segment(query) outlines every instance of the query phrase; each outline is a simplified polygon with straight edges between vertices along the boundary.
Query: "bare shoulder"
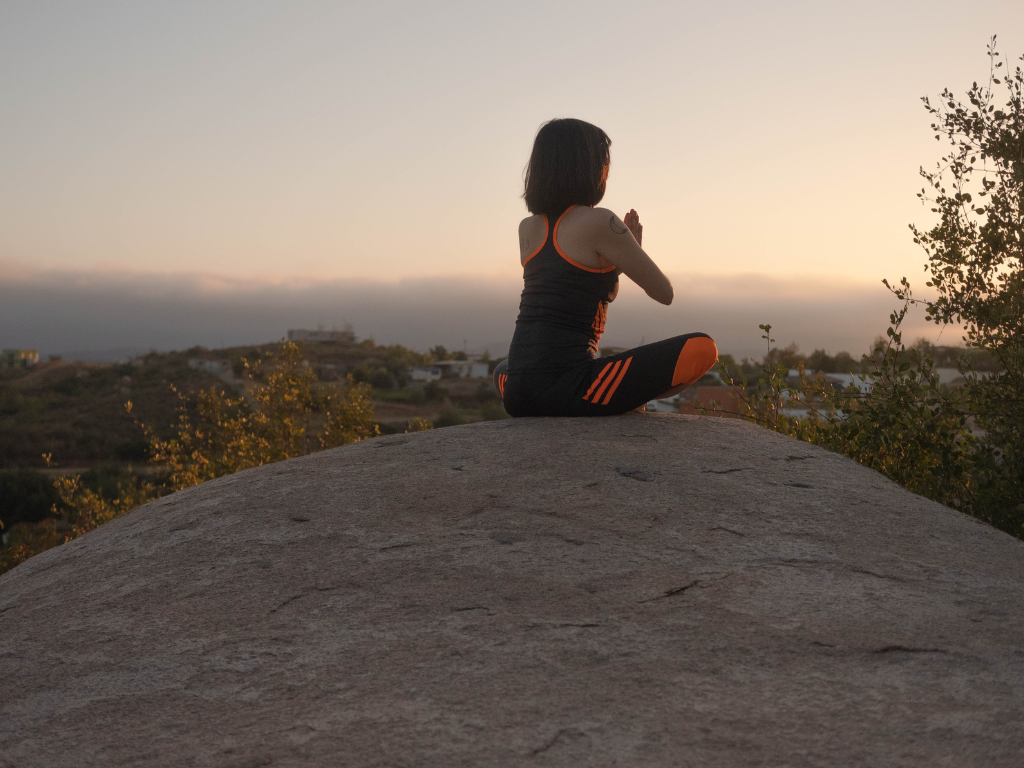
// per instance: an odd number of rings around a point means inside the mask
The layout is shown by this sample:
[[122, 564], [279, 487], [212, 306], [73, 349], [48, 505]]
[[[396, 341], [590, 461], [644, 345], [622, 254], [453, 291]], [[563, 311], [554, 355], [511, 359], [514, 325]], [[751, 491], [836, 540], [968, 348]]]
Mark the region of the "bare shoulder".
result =
[[594, 208], [589, 210], [591, 214], [590, 221], [594, 226], [601, 228], [602, 233], [606, 230], [610, 230], [616, 234], [623, 234], [628, 230], [618, 215], [609, 209], [603, 208]]
[[519, 237], [521, 261], [527, 258], [539, 248], [545, 240], [547, 227], [546, 218], [542, 215], [535, 215], [524, 218], [519, 224]]
[[580, 206], [571, 210], [563, 225], [568, 225], [568, 228], [585, 237], [596, 237], [600, 239], [610, 231], [616, 233], [625, 232], [626, 228], [617, 214], [607, 208], [595, 208]]
[[539, 229], [542, 230], [545, 228], [545, 217], [539, 214], [537, 215], [532, 215], [525, 218], [519, 223], [519, 230], [520, 234], [533, 232]]

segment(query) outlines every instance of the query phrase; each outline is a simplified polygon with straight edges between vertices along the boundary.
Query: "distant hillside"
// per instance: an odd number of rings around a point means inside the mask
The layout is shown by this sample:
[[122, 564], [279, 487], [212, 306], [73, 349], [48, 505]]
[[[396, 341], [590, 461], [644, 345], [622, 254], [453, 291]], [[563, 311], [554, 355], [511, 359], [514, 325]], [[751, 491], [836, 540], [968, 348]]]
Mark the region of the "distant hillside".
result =
[[60, 465], [89, 464], [105, 461], [145, 461], [145, 445], [140, 432], [124, 409], [125, 401], [132, 400], [138, 418], [160, 430], [173, 422], [177, 398], [171, 390], [171, 384], [183, 392], [223, 384], [216, 376], [188, 367], [186, 353], [147, 356], [145, 364], [134, 365], [53, 361], [39, 364], [29, 370], [0, 370], [0, 468], [45, 466], [43, 454], [51, 454]]
[[[55, 464], [62, 468], [145, 463], [147, 459], [144, 437], [123, 406], [130, 400], [133, 404], [133, 416], [153, 429], [159, 437], [169, 437], [179, 401], [171, 386], [183, 394], [214, 386], [238, 393], [248, 384], [243, 363], [267, 358], [280, 348], [279, 342], [213, 350], [201, 347], [167, 353], [149, 353], [126, 363], [48, 361], [27, 369], [0, 369], [0, 470], [45, 467], [44, 454], [51, 454]], [[404, 431], [410, 418], [422, 417], [439, 426], [506, 417], [488, 379], [454, 379], [425, 385], [411, 381], [410, 368], [431, 362], [431, 357], [397, 345], [378, 346], [371, 339], [352, 343], [300, 343], [303, 354], [323, 386], [339, 386], [349, 376], [372, 385], [382, 432]]]

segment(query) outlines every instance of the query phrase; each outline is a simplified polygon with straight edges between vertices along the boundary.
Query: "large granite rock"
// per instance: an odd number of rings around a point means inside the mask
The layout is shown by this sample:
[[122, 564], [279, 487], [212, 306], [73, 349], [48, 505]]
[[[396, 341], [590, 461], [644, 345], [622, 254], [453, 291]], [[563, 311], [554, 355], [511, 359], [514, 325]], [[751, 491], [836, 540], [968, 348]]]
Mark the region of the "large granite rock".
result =
[[629, 415], [609, 419], [515, 420], [386, 437], [228, 477], [162, 499], [19, 567], [0, 579], [0, 766], [607, 766], [1024, 766], [1024, 543], [915, 495], [845, 458], [737, 421], [681, 416]]

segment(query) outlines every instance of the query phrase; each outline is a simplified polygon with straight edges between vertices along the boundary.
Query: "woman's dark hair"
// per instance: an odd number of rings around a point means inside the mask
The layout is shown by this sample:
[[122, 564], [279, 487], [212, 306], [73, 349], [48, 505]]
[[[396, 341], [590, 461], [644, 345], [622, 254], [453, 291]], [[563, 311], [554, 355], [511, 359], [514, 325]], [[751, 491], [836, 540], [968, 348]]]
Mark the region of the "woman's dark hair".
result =
[[560, 213], [572, 205], [596, 205], [604, 196], [610, 160], [609, 150], [611, 141], [605, 132], [596, 126], [577, 119], [566, 118], [552, 120], [544, 124], [538, 132], [525, 173], [525, 188], [524, 197], [527, 208], [531, 213], [552, 215]]

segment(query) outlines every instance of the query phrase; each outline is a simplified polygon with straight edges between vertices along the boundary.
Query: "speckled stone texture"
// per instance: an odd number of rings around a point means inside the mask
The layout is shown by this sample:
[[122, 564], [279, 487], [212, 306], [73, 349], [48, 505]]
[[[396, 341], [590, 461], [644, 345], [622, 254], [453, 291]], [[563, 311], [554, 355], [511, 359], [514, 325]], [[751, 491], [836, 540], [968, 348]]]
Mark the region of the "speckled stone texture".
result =
[[608, 419], [521, 419], [385, 437], [224, 478], [156, 501], [67, 545], [41, 555], [0, 578], [0, 766], [922, 766], [1024, 766], [1024, 543], [903, 489], [850, 460], [735, 420], [632, 413]]

